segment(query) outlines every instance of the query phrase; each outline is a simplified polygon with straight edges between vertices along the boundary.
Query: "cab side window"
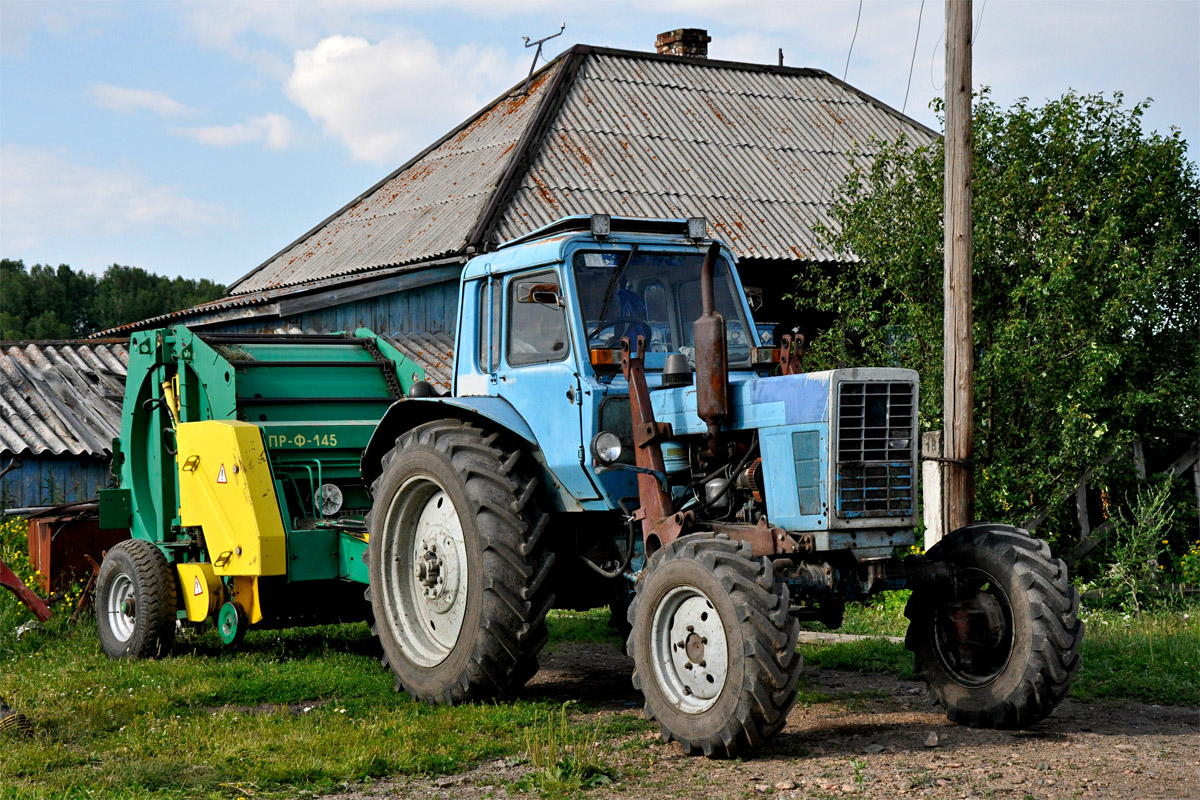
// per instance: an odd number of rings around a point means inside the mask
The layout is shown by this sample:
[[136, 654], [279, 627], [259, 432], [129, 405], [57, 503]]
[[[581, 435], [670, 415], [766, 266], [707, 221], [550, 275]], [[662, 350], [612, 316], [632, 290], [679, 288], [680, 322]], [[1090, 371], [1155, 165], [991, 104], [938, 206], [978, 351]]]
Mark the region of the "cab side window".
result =
[[553, 270], [514, 277], [509, 283], [508, 312], [507, 362], [514, 366], [562, 361], [567, 358], [570, 348], [560, 280]]
[[501, 291], [499, 280], [483, 280], [480, 285], [479, 304], [479, 349], [477, 363], [482, 372], [494, 372], [499, 368], [500, 350]]

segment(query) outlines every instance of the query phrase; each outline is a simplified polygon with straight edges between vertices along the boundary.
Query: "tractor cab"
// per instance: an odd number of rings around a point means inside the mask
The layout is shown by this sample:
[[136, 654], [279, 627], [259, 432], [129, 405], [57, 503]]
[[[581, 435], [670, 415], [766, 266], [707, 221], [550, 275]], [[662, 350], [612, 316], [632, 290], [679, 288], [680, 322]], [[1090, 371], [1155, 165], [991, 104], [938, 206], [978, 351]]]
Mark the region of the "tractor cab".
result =
[[[551, 493], [551, 502], [560, 510], [609, 510], [618, 498], [637, 494], [634, 474], [596, 467], [588, 447], [600, 431], [611, 431], [623, 441], [625, 463], [634, 463], [628, 385], [622, 371], [622, 339], [631, 342], [631, 354], [642, 357], [650, 387], [692, 386], [695, 361], [694, 323], [702, 311], [701, 271], [709, 243], [705, 220], [645, 220], [596, 215], [566, 218], [504, 245], [495, 252], [473, 259], [464, 270], [461, 293], [454, 396], [481, 409], [487, 406], [469, 398], [499, 398], [526, 424], [550, 478], [568, 491]], [[729, 252], [722, 248], [714, 272], [714, 302], [725, 320], [730, 381], [753, 378], [756, 353], [752, 318]]]

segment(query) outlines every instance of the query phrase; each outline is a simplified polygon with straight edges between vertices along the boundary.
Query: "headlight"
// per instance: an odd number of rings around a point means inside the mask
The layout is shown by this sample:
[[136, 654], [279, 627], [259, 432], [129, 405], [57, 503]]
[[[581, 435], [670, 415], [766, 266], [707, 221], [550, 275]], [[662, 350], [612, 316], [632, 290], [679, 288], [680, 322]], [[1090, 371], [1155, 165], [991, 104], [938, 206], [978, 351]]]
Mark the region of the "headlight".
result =
[[606, 431], [602, 431], [593, 438], [591, 445], [591, 449], [594, 459], [601, 464], [607, 466], [617, 462], [622, 455], [622, 445], [619, 438], [613, 433]]

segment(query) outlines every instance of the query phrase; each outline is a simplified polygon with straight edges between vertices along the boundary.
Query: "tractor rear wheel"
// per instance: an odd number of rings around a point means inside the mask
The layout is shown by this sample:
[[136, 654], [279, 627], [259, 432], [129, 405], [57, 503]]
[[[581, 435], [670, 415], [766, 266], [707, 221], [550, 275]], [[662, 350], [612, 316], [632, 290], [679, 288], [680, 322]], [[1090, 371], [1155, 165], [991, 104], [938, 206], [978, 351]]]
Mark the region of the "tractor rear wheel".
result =
[[95, 607], [99, 637], [103, 651], [111, 658], [152, 658], [166, 655], [173, 645], [176, 626], [177, 596], [174, 572], [157, 546], [145, 540], [128, 539], [114, 546], [103, 559], [96, 586]]
[[927, 683], [933, 696], [953, 722], [976, 728], [1024, 728], [1046, 717], [1066, 695], [1080, 664], [1079, 650], [1084, 625], [1078, 618], [1079, 593], [1068, 583], [1065, 563], [1052, 557], [1047, 544], [1012, 526], [984, 523], [959, 529], [929, 550], [928, 558], [954, 566], [956, 575], [952, 593], [943, 584], [915, 588], [905, 611], [910, 623], [905, 644], [914, 654], [915, 670]]
[[633, 629], [626, 646], [635, 663], [633, 685], [644, 693], [646, 718], [658, 721], [665, 741], [678, 741], [686, 754], [702, 754], [714, 758], [744, 756], [782, 729], [797, 695], [797, 684], [802, 660], [796, 649], [800, 622], [790, 615], [787, 585], [775, 581], [770, 561], [753, 558], [750, 544], [700, 532], [682, 537], [653, 554], [639, 583], [629, 613]]
[[396, 675], [396, 687], [425, 702], [455, 703], [510, 694], [537, 671], [537, 654], [547, 639], [545, 616], [554, 599], [547, 582], [554, 556], [541, 543], [547, 520], [535, 502], [536, 480], [521, 470], [521, 451], [503, 448], [498, 437], [457, 419], [426, 423], [400, 435], [393, 450], [383, 458], [383, 473], [373, 486], [368, 563], [373, 625], [387, 663]]

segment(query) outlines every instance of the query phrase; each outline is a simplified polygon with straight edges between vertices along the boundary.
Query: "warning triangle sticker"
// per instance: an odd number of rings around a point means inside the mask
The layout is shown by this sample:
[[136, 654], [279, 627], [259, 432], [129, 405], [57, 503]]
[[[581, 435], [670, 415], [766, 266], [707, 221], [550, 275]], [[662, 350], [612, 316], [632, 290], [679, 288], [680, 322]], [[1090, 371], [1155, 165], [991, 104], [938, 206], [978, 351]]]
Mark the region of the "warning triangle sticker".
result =
[[217, 478], [217, 483], [223, 484], [227, 483], [227, 479], [224, 464], [221, 464]]
[[194, 596], [199, 596], [204, 594], [204, 590], [198, 576], [194, 580]]

